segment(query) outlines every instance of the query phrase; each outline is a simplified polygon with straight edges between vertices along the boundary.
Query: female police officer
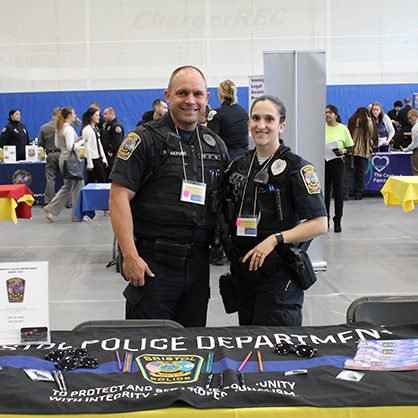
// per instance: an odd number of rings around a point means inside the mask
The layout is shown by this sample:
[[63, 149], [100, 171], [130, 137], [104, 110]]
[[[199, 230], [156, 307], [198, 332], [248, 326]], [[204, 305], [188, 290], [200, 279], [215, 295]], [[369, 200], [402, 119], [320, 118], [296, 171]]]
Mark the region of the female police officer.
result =
[[233, 162], [227, 172], [228, 178], [227, 194], [232, 203], [230, 213], [230, 231], [232, 241], [242, 257], [239, 262], [231, 261], [232, 280], [239, 316], [240, 325], [301, 325], [302, 319], [303, 290], [298, 282], [294, 271], [284, 264], [285, 244], [304, 242], [327, 232], [327, 215], [315, 167], [286, 147], [280, 137], [285, 127], [285, 107], [277, 97], [266, 95], [258, 98], [251, 107], [249, 127], [257, 147]]

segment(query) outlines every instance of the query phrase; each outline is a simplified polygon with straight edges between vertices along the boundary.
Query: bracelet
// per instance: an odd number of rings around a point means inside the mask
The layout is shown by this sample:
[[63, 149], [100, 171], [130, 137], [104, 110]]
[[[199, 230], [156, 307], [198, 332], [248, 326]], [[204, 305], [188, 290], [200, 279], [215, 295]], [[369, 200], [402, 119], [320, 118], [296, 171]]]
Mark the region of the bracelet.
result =
[[284, 243], [284, 239], [282, 233], [276, 233], [275, 236], [277, 241], [277, 245], [280, 245]]

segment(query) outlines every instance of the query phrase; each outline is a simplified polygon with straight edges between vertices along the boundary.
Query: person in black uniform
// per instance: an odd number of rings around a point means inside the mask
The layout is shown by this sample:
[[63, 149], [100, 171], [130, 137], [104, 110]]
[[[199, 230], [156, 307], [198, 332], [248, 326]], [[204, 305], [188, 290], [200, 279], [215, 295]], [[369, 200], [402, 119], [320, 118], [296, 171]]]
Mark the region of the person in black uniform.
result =
[[218, 96], [221, 106], [209, 113], [207, 127], [219, 135], [226, 144], [229, 154], [232, 160], [239, 156], [244, 154], [249, 147], [248, 130], [248, 113], [244, 108], [237, 104], [237, 86], [230, 80], [225, 80], [218, 85]]
[[28, 131], [25, 125], [20, 122], [21, 116], [20, 111], [15, 109], [11, 109], [9, 113], [9, 123], [2, 129], [2, 133], [0, 137], [0, 147], [2, 148], [6, 145], [12, 145], [16, 146], [16, 154], [17, 160], [26, 160], [26, 151], [25, 146], [30, 144]]
[[315, 166], [292, 152], [279, 137], [285, 127], [286, 111], [284, 105], [277, 97], [265, 95], [256, 99], [251, 108], [249, 126], [256, 145], [255, 149], [236, 159], [226, 173], [228, 186], [226, 195], [232, 204], [232, 216], [229, 220], [231, 240], [242, 259], [231, 258], [231, 272], [240, 325], [275, 325], [282, 326], [301, 325], [304, 294], [294, 272], [284, 262], [284, 257], [288, 244], [308, 241], [327, 232], [327, 214]]
[[104, 113], [105, 123], [101, 131], [101, 139], [103, 148], [107, 158], [108, 163], [108, 167], [106, 167], [106, 179], [108, 179], [113, 166], [116, 154], [122, 142], [124, 135], [124, 129], [122, 125], [118, 120], [115, 114], [115, 110], [110, 107], [105, 109]]
[[126, 318], [148, 318], [171, 319], [185, 326], [205, 326], [209, 293], [209, 243], [216, 221], [216, 196], [222, 185], [224, 173], [230, 160], [222, 140], [207, 128], [201, 126], [198, 121], [204, 111], [209, 95], [204, 75], [196, 67], [186, 66], [173, 71], [164, 99], [170, 104], [170, 111], [163, 116], [136, 128], [126, 136], [118, 152], [110, 178], [112, 183], [109, 204], [113, 229], [123, 256], [123, 273], [129, 284], [123, 293], [126, 299]]
[[411, 142], [411, 134], [412, 126], [408, 118], [408, 112], [412, 109], [411, 102], [410, 98], [404, 98], [404, 106], [398, 113], [395, 119], [399, 124], [400, 128], [396, 133], [393, 138], [393, 149], [399, 149], [408, 147]]

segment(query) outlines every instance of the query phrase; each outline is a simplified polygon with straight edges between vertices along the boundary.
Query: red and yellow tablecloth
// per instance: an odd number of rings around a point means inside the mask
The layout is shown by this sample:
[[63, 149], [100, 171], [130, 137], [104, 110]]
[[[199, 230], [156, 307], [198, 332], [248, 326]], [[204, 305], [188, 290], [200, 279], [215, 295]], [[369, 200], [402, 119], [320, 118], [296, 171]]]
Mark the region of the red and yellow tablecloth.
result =
[[381, 190], [386, 206], [395, 205], [401, 205], [406, 213], [415, 208], [415, 204], [418, 203], [418, 176], [390, 176]]
[[0, 220], [7, 220], [12, 219], [16, 224], [18, 218], [22, 218], [31, 219], [31, 207], [34, 202], [33, 194], [27, 186], [23, 184], [15, 184], [11, 185], [0, 185]]

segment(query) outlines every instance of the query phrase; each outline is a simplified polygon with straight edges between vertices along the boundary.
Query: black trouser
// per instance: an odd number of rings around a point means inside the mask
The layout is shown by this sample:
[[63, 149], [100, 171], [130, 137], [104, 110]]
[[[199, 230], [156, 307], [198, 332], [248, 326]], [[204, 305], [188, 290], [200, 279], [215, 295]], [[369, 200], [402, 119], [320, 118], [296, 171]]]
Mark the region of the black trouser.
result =
[[151, 254], [140, 254], [156, 277], [145, 277], [145, 286], [137, 287], [129, 284], [123, 293], [126, 299], [126, 319], [171, 319], [187, 327], [201, 327], [206, 325], [207, 308], [210, 294], [209, 279], [210, 274], [209, 267], [209, 251], [207, 248], [193, 257], [187, 257], [185, 267], [175, 267], [155, 262]]
[[330, 210], [331, 188], [332, 186], [334, 201], [334, 211], [335, 213], [334, 220], [338, 221], [342, 219], [343, 213], [343, 186], [345, 166], [343, 158], [336, 158], [325, 162], [325, 202], [328, 215], [328, 218], [330, 218]]
[[365, 182], [368, 159], [358, 156], [350, 156], [346, 158], [345, 167], [344, 181], [343, 194], [344, 198], [348, 198], [351, 189], [351, 185], [353, 180], [353, 171], [354, 173], [354, 198], [361, 198], [363, 194]]
[[107, 181], [106, 177], [104, 164], [100, 158], [97, 158], [92, 160], [93, 164], [93, 169], [91, 170], [87, 170], [87, 184], [91, 183], [95, 183], [96, 181], [99, 183], [106, 183]]

